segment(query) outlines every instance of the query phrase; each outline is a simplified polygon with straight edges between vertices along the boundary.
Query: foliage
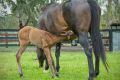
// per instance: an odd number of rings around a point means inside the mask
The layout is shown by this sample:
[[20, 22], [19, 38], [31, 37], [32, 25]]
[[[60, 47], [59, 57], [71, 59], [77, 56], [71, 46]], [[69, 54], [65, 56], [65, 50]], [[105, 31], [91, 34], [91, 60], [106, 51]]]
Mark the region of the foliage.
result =
[[40, 8], [47, 3], [47, 0], [16, 0], [16, 2], [15, 2], [11, 0], [6, 0], [9, 6], [11, 6], [11, 10], [13, 14], [14, 15], [18, 18], [21, 18], [19, 19], [25, 22], [27, 19], [30, 19], [30, 21], [33, 25], [37, 25], [36, 24], [38, 20], [38, 18], [40, 14]]
[[[41, 11], [41, 7], [42, 7], [49, 3], [50, 2], [55, 2], [59, 1], [61, 0], [2, 0], [0, 2], [0, 26], [1, 24], [0, 28], [10, 28], [7, 26], [6, 25], [6, 21], [8, 20], [6, 20], [6, 16], [10, 16], [12, 15], [12, 17], [16, 17], [15, 21], [14, 18], [12, 21], [13, 23], [17, 23], [17, 25], [15, 24], [14, 27], [19, 28], [17, 27], [19, 23], [18, 20], [22, 20], [24, 24], [29, 18], [29, 24], [35, 26], [37, 25], [39, 16], [40, 16]], [[120, 0], [96, 0], [99, 4], [101, 6], [102, 12], [101, 21], [101, 25], [102, 27], [100, 28], [106, 28], [106, 25], [108, 29], [109, 27], [109, 25], [113, 22], [120, 22]], [[7, 14], [6, 10], [4, 10], [8, 7], [10, 7], [11, 11], [11, 14]], [[11, 22], [7, 22], [8, 24], [12, 23]], [[63, 2], [67, 0], [62, 0], [60, 1], [63, 1]], [[9, 27], [11, 28], [11, 26]], [[8, 18], [10, 17], [7, 17]]]
[[100, 4], [102, 11], [102, 17], [100, 18], [102, 18], [101, 22], [103, 22], [101, 24], [107, 27], [104, 28], [109, 28], [110, 24], [116, 22], [120, 22], [120, 1], [118, 0], [98, 0], [99, 5]]

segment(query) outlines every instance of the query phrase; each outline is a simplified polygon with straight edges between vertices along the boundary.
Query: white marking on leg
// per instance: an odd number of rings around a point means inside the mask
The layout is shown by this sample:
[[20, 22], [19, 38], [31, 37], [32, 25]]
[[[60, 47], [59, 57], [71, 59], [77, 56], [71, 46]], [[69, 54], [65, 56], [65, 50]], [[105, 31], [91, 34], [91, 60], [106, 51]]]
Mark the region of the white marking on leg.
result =
[[48, 70], [43, 69], [43, 73], [48, 73]]
[[20, 76], [21, 75], [23, 75], [22, 70], [22, 68], [20, 64], [18, 64], [18, 68]]

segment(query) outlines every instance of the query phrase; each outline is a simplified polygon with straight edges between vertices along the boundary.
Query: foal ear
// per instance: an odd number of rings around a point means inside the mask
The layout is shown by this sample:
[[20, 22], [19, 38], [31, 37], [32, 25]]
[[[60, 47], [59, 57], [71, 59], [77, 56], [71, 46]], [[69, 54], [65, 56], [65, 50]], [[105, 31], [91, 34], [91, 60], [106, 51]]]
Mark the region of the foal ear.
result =
[[28, 18], [24, 25], [23, 26], [22, 20], [19, 20], [19, 25], [20, 29], [21, 29], [26, 26], [28, 25], [30, 19], [29, 15]]
[[28, 18], [26, 22], [23, 27], [28, 25], [28, 23], [30, 19], [29, 15]]
[[22, 22], [23, 21], [19, 20], [19, 28], [22, 29], [24, 27]]

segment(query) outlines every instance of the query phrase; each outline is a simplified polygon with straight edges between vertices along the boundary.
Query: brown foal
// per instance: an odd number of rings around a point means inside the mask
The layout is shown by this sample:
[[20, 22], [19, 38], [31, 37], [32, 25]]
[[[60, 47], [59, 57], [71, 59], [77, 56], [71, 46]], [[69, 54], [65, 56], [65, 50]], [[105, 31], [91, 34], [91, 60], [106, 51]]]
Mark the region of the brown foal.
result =
[[51, 47], [57, 43], [63, 40], [68, 39], [67, 35], [68, 36], [71, 37], [69, 36], [74, 35], [72, 31], [65, 32], [67, 33], [65, 34], [61, 34], [61, 36], [56, 35], [52, 34], [49, 32], [39, 29], [29, 26], [25, 26], [25, 27], [21, 29], [18, 33], [18, 35], [20, 47], [16, 55], [17, 62], [18, 66], [18, 70], [19, 70], [20, 77], [23, 77], [22, 66], [21, 68], [20, 59], [22, 54], [25, 50], [28, 44], [31, 43], [39, 47], [40, 48], [42, 48], [44, 52], [48, 62], [52, 75], [52, 77], [55, 77], [56, 73], [57, 75], [53, 59], [51, 53]]

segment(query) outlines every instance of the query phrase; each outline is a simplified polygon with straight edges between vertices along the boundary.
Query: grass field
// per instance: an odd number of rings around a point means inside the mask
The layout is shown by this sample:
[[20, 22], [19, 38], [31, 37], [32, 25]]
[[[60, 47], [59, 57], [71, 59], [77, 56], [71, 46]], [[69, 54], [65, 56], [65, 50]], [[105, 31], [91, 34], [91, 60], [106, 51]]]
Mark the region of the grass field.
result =
[[[38, 66], [38, 61], [36, 60], [36, 56], [35, 52], [27, 51], [26, 51], [22, 57], [21, 63], [22, 63], [23, 70], [25, 79], [23, 80], [87, 80], [88, 78], [88, 73], [87, 60], [85, 54], [82, 53], [84, 52], [68, 52], [62, 51], [62, 53], [60, 59], [60, 64], [61, 66], [60, 70], [60, 74], [59, 78], [52, 79], [51, 76], [50, 72], [48, 70], [48, 73], [43, 73], [43, 69], [40, 69]], [[14, 52], [0, 52], [0, 80], [20, 80], [18, 73], [18, 71], [15, 56], [16, 53]], [[95, 79], [98, 80], [120, 80], [120, 52], [116, 52], [112, 53], [112, 54], [108, 52], [107, 55], [108, 60], [110, 67], [110, 71], [108, 74], [106, 71], [102, 64], [101, 62], [100, 69], [100, 75]], [[54, 54], [53, 55], [54, 57]]]

